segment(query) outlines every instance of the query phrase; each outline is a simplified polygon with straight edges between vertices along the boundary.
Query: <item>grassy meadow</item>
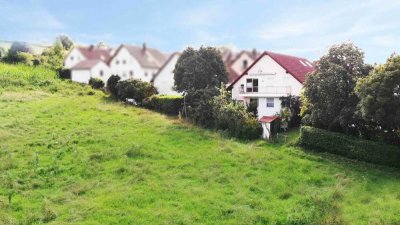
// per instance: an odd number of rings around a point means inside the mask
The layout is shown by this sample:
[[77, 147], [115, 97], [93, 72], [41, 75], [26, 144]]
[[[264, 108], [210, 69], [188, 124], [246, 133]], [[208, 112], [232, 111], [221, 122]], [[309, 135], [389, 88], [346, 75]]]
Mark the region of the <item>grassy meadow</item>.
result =
[[[333, 155], [312, 153], [286, 145], [260, 141], [245, 142], [227, 138], [223, 134], [199, 128], [176, 119], [143, 109], [111, 101], [104, 93], [92, 90], [88, 87], [56, 79], [52, 72], [33, 78], [22, 68], [20, 78], [17, 69], [0, 63], [0, 82], [7, 79], [10, 83], [0, 85], [0, 224], [372, 224], [400, 224], [400, 170], [347, 160]], [[14, 74], [20, 82], [12, 82], [4, 71]], [[296, 132], [291, 132], [288, 139], [296, 139]]]

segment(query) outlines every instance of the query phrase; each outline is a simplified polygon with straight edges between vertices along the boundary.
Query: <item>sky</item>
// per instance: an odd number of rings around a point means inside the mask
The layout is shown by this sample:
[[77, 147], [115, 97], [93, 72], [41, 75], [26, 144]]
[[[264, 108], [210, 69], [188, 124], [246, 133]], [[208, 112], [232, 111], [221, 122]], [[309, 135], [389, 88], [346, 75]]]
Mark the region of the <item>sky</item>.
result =
[[235, 48], [251, 50], [255, 48], [259, 51], [267, 50], [304, 57], [314, 61], [328, 51], [329, 46], [347, 41], [352, 41], [365, 52], [366, 63], [384, 63], [393, 52], [400, 53], [400, 0], [282, 0], [278, 1], [266, 0], [143, 0], [0, 0], [0, 41], [23, 41], [35, 43], [52, 43], [58, 34], [67, 34], [78, 44], [95, 44], [102, 41], [111, 46], [117, 46], [122, 43], [140, 45], [144, 42], [150, 47], [154, 47], [166, 52], [180, 51], [188, 46], [231, 46]]

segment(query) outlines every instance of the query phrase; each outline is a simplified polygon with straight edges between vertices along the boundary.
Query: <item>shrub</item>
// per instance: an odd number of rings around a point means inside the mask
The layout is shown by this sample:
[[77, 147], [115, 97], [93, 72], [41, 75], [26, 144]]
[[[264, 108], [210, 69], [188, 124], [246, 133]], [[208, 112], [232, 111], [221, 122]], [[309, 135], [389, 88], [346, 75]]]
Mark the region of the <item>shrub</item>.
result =
[[260, 124], [251, 112], [247, 112], [245, 106], [232, 100], [229, 93], [226, 90], [224, 86], [221, 86], [220, 95], [213, 98], [211, 105], [212, 105], [212, 109], [214, 121], [214, 125], [216, 129], [221, 130], [227, 131], [230, 136], [236, 137], [242, 139], [255, 139], [261, 137], [262, 129]]
[[103, 81], [99, 78], [90, 78], [89, 83], [90, 86], [94, 89], [102, 89], [104, 86], [105, 85]]
[[111, 75], [107, 81], [107, 90], [111, 95], [112, 96], [116, 98], [117, 98], [118, 93], [117, 90], [116, 86], [120, 80], [121, 78], [117, 75]]
[[143, 106], [149, 109], [157, 111], [165, 114], [172, 115], [178, 115], [182, 108], [183, 104], [183, 96], [177, 95], [154, 95], [145, 100]]
[[384, 143], [365, 140], [339, 133], [331, 132], [313, 127], [303, 126], [300, 132], [299, 145], [306, 148], [322, 152], [327, 152], [343, 156], [349, 158], [372, 163], [400, 168], [400, 147], [389, 145]]
[[68, 69], [58, 69], [57, 72], [59, 78], [62, 79], [71, 79], [71, 71]]
[[155, 87], [151, 84], [147, 82], [141, 80], [135, 79], [128, 79], [130, 80], [119, 81], [116, 86], [117, 93], [117, 97], [121, 100], [125, 100], [126, 98], [135, 99], [136, 102], [141, 103], [142, 103], [143, 99], [147, 98], [155, 94], [157, 94], [157, 91]]

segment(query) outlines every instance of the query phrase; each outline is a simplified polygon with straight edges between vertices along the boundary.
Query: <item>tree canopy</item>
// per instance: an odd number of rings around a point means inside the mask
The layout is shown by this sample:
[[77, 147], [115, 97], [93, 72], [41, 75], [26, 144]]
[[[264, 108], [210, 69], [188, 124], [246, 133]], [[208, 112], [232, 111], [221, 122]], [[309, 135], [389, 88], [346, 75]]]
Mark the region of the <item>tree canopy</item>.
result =
[[322, 56], [318, 62], [316, 71], [308, 75], [302, 95], [303, 106], [302, 110], [305, 123], [313, 126], [330, 130], [347, 132], [356, 122], [354, 115], [358, 99], [354, 91], [355, 86], [358, 78], [365, 77], [369, 72], [372, 67], [364, 63], [364, 53], [352, 43], [342, 43], [344, 44], [335, 45], [331, 47], [326, 55]]

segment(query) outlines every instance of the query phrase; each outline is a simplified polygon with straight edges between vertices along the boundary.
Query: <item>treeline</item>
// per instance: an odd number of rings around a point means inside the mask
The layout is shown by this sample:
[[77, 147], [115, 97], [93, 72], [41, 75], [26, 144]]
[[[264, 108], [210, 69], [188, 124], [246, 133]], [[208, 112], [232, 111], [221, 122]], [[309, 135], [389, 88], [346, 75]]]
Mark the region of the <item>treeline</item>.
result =
[[327, 54], [321, 57], [316, 63], [316, 71], [308, 75], [301, 98], [302, 102], [301, 114], [303, 124], [331, 131], [344, 133], [355, 136], [359, 136], [365, 139], [388, 142], [390, 144], [400, 144], [400, 56], [394, 54], [389, 58], [385, 64], [374, 67], [365, 63], [363, 51], [351, 43], [344, 43], [330, 48]]
[[0, 61], [5, 63], [14, 64], [24, 64], [30, 66], [38, 66], [40, 65], [50, 69], [56, 70], [60, 70], [63, 66], [63, 62], [65, 57], [67, 53], [74, 45], [72, 39], [65, 35], [60, 35], [52, 46], [46, 49], [39, 55], [35, 55], [32, 48], [26, 43], [20, 42], [14, 42], [8, 51], [0, 48]]

